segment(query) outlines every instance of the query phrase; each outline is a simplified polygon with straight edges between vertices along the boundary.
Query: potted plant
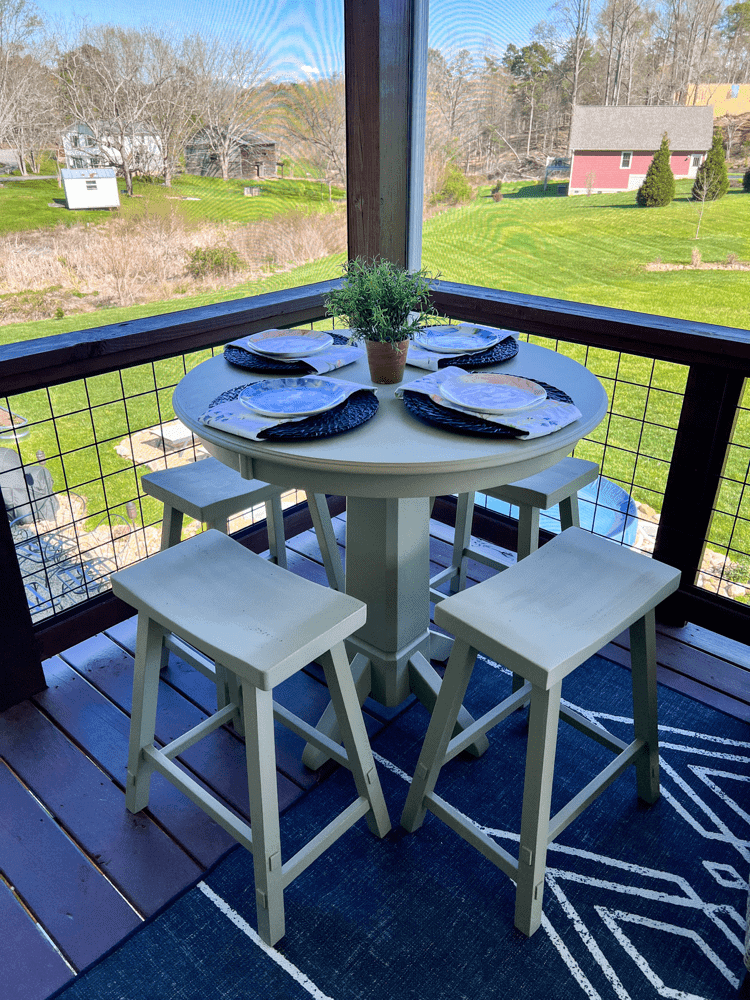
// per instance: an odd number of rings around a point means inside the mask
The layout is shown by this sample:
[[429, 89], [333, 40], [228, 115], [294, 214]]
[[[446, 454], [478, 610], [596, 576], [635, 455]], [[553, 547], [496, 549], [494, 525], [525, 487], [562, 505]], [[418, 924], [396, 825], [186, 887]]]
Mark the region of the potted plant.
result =
[[372, 381], [376, 383], [396, 383], [402, 380], [409, 340], [424, 326], [426, 317], [437, 314], [429, 299], [429, 283], [426, 271], [410, 272], [387, 260], [365, 261], [356, 258], [344, 266], [345, 280], [341, 288], [330, 293], [326, 299], [326, 308], [329, 315], [340, 319], [352, 330], [352, 340], [365, 342]]

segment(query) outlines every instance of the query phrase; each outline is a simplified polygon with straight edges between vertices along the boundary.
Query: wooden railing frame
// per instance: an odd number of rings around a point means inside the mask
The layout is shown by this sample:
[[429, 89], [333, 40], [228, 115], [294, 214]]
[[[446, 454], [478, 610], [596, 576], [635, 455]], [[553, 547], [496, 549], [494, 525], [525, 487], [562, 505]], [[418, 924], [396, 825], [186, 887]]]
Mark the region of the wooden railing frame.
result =
[[[684, 582], [671, 604], [662, 610], [672, 623], [690, 620], [737, 639], [746, 639], [750, 616], [749, 608], [694, 587], [693, 577], [705, 536], [744, 379], [750, 371], [750, 331], [444, 282], [433, 285], [433, 302], [444, 315], [522, 331], [520, 332], [688, 365], [689, 372], [666, 490], [654, 556], [681, 568]], [[8, 396], [222, 344], [238, 336], [271, 326], [295, 326], [324, 318], [324, 296], [340, 282], [336, 280], [230, 302], [0, 347], [0, 396]], [[109, 595], [91, 601], [78, 613], [69, 613], [60, 618], [60, 630], [50, 620], [33, 627], [14, 556], [5, 508], [0, 505], [1, 585], [11, 616], [0, 619], [0, 708], [39, 690], [41, 683], [40, 648], [44, 636], [43, 656], [52, 654], [49, 637], [63, 650], [84, 623], [91, 632], [104, 628], [113, 615], [122, 616]]]

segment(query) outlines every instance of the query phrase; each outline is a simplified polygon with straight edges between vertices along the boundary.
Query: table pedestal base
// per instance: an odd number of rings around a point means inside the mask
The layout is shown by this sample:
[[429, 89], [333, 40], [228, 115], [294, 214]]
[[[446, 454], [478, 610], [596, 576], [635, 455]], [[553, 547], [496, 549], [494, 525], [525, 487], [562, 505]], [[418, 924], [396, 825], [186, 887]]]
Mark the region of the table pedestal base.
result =
[[[410, 690], [431, 714], [432, 713], [441, 683], [441, 677], [422, 654], [417, 653], [408, 661], [406, 675]], [[351, 668], [360, 705], [372, 694], [372, 666], [368, 658], [361, 654], [357, 654], [352, 662]], [[315, 727], [337, 742], [341, 743], [341, 737], [332, 704], [329, 704]], [[304, 765], [312, 770], [316, 770], [324, 764], [327, 759], [326, 753], [307, 743], [303, 752], [302, 760]], [[490, 744], [484, 734], [466, 750], [477, 758], [487, 750]], [[463, 707], [459, 712], [454, 734], [459, 733], [475, 721]]]

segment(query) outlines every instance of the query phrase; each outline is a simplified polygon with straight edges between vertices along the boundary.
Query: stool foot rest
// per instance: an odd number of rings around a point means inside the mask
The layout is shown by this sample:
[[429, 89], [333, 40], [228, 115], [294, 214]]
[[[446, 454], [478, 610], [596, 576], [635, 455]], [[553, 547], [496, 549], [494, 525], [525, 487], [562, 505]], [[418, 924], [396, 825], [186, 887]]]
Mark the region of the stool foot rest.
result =
[[514, 881], [517, 880], [518, 862], [491, 837], [478, 828], [471, 820], [439, 796], [433, 793], [425, 797], [425, 804], [434, 815], [445, 823]]
[[282, 880], [285, 888], [299, 875], [342, 835], [370, 810], [370, 805], [367, 799], [361, 797], [351, 804], [282, 866]]
[[588, 806], [631, 765], [648, 750], [646, 744], [641, 740], [636, 739], [627, 746], [623, 752], [598, 773], [596, 777], [563, 807], [549, 822], [548, 842], [553, 841]]

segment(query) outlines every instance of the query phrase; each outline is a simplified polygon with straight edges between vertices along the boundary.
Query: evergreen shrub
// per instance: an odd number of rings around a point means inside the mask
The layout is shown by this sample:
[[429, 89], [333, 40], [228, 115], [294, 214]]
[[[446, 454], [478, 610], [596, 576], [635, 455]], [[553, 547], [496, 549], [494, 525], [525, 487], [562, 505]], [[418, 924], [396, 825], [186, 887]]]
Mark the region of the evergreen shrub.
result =
[[743, 190], [746, 192], [750, 192], [750, 168], [745, 173], [743, 177]]
[[670, 153], [668, 135], [664, 133], [659, 150], [655, 153], [642, 185], [638, 190], [636, 198], [638, 205], [647, 207], [666, 206], [673, 200], [675, 193], [675, 180], [670, 165]]
[[714, 134], [711, 147], [703, 163], [698, 169], [692, 191], [693, 199], [699, 201], [712, 201], [723, 197], [729, 189], [729, 183], [723, 141], [723, 134], [721, 129], [717, 129]]

